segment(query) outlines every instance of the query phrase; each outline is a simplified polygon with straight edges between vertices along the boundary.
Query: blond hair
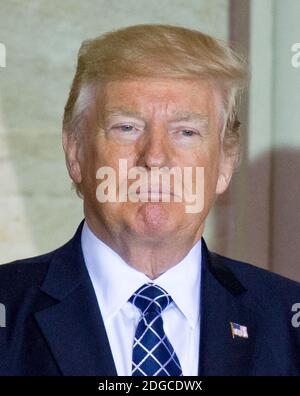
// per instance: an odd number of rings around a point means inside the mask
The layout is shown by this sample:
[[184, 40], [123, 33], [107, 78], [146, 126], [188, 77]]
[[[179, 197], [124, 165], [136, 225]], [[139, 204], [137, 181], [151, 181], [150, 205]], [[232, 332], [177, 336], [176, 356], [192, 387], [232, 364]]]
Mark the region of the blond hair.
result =
[[76, 137], [81, 134], [84, 129], [86, 114], [92, 99], [92, 89], [96, 84], [116, 80], [122, 80], [136, 78], [150, 78], [203, 79], [216, 83], [222, 92], [223, 102], [223, 124], [220, 135], [222, 140], [224, 151], [227, 155], [235, 155], [237, 165], [240, 158], [240, 144], [239, 127], [240, 123], [237, 117], [237, 103], [241, 92], [248, 80], [248, 71], [245, 61], [236, 53], [222, 42], [196, 30], [191, 30], [183, 27], [167, 25], [136, 25], [110, 32], [91, 40], [87, 40], [83, 42], [79, 51], [77, 68], [65, 109], [63, 121], [63, 127], [66, 132]]

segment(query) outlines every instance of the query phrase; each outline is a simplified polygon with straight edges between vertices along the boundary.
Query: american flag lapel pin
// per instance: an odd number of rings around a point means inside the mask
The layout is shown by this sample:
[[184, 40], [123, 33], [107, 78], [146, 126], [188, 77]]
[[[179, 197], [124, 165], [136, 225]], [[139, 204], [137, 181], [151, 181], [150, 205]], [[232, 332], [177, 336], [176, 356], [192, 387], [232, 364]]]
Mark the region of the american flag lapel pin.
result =
[[238, 337], [244, 338], [248, 338], [248, 334], [247, 327], [233, 322], [230, 322], [230, 324], [232, 335], [233, 338]]

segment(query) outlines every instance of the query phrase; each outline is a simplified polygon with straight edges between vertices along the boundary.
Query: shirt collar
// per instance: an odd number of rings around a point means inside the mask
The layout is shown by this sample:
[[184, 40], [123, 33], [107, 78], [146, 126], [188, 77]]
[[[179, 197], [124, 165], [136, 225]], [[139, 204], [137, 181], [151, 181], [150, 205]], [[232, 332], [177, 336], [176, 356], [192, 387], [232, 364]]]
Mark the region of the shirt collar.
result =
[[103, 318], [108, 320], [114, 316], [123, 307], [134, 292], [141, 286], [146, 283], [151, 282], [160, 286], [168, 292], [179, 309], [187, 319], [192, 328], [195, 327], [199, 318], [200, 300], [201, 262], [201, 240], [198, 241], [181, 261], [154, 280], [151, 280], [148, 276], [129, 265], [112, 249], [96, 236], [90, 229], [85, 220], [82, 231], [81, 240], [83, 253], [86, 265], [94, 287], [97, 298], [101, 306], [101, 311]]

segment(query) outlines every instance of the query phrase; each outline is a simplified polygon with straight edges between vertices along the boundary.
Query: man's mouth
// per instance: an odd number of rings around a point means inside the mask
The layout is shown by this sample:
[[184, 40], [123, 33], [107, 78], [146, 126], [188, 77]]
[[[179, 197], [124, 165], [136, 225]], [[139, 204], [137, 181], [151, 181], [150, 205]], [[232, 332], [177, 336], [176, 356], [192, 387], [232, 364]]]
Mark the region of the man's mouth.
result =
[[174, 193], [171, 191], [167, 189], [165, 189], [160, 186], [153, 186], [149, 187], [145, 186], [146, 187], [141, 186], [143, 187], [138, 187], [135, 192], [139, 197], [147, 197], [151, 199], [152, 196], [154, 198], [161, 197], [159, 198], [168, 197], [174, 196]]

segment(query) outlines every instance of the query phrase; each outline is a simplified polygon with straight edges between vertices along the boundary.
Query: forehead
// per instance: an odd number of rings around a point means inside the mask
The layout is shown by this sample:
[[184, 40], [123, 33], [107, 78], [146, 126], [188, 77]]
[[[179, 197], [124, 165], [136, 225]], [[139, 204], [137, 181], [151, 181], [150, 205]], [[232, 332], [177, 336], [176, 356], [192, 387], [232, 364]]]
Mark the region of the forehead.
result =
[[146, 78], [144, 79], [117, 81], [107, 82], [102, 88], [100, 92], [100, 98], [103, 110], [109, 111], [116, 108], [124, 108], [146, 114], [153, 113], [165, 113], [170, 114], [178, 112], [190, 112], [210, 114], [216, 107], [218, 99], [218, 89], [208, 81], [196, 80], [154, 79]]

